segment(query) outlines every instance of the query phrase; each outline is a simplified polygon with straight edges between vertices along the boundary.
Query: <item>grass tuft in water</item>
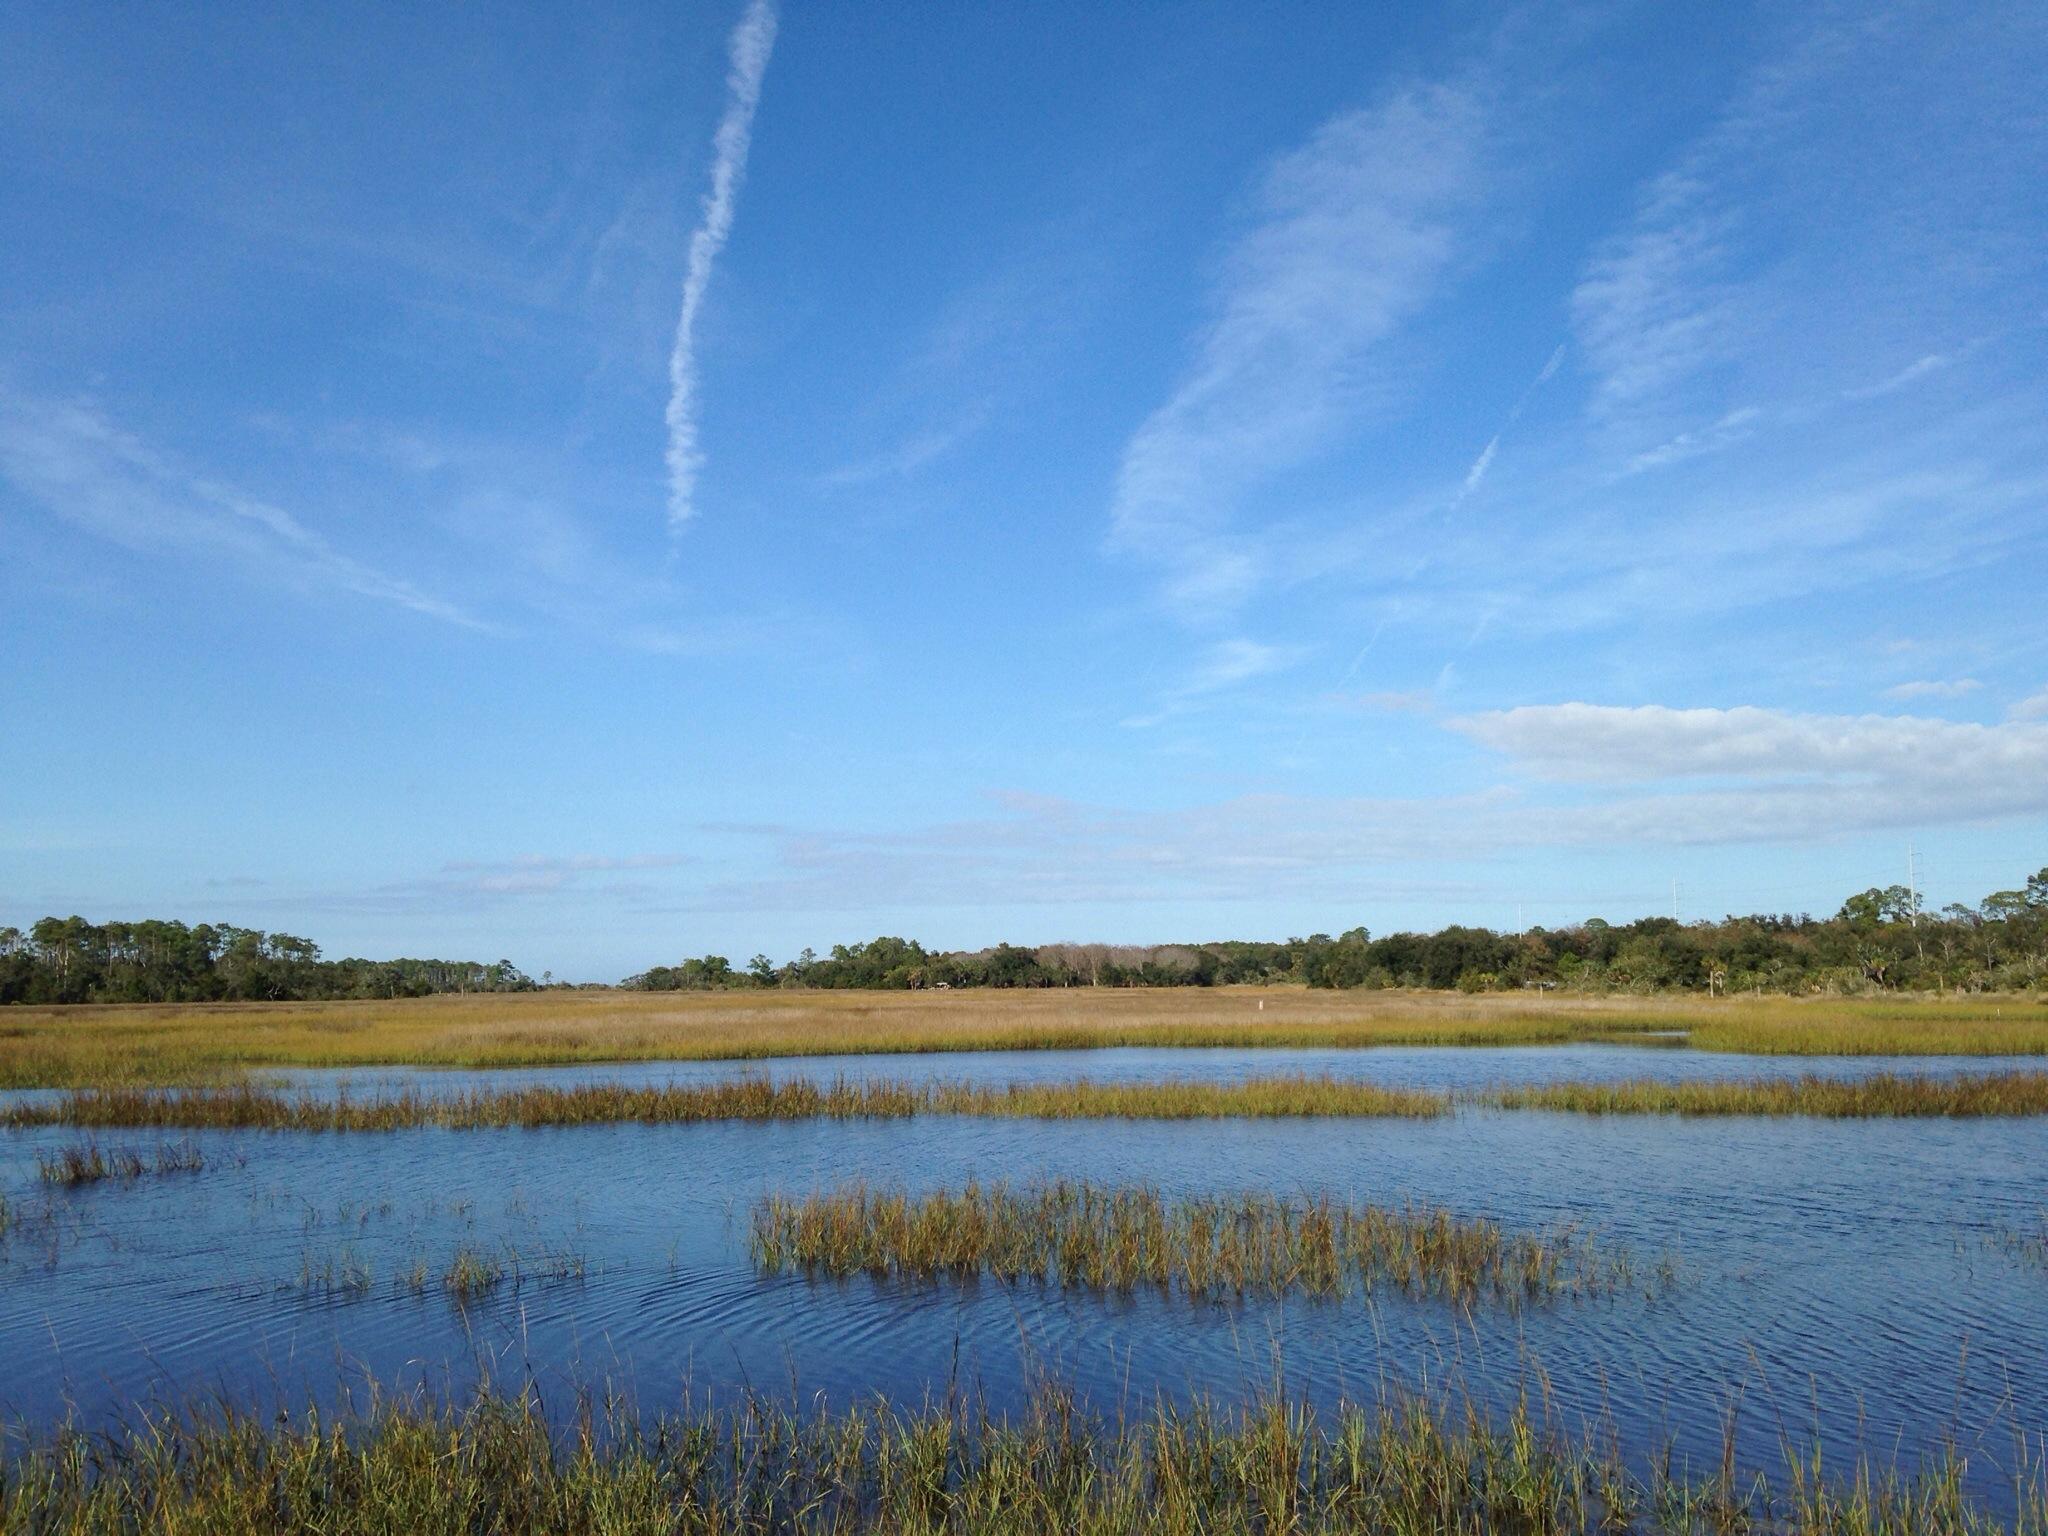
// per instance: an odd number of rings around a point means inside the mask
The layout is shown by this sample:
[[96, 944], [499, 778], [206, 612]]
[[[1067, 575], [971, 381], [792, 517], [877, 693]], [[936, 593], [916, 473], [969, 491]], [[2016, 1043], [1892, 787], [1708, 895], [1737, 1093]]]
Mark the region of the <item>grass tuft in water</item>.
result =
[[466, 1246], [458, 1250], [442, 1277], [442, 1289], [459, 1301], [477, 1299], [495, 1290], [507, 1277], [506, 1263], [499, 1256]]
[[295, 1288], [306, 1293], [346, 1299], [358, 1298], [369, 1294], [374, 1276], [369, 1261], [349, 1246], [337, 1252], [326, 1255], [317, 1263], [310, 1254], [303, 1256], [301, 1270]]
[[2048, 1273], [2048, 1210], [2043, 1210], [2031, 1230], [2017, 1229], [2003, 1229], [1986, 1237], [1985, 1242], [2021, 1265]]
[[916, 1195], [856, 1183], [805, 1198], [766, 1197], [754, 1207], [749, 1246], [759, 1268], [836, 1276], [867, 1274], [921, 1278], [986, 1275], [1006, 1280], [1049, 1279], [1066, 1286], [1117, 1292], [1149, 1288], [1206, 1298], [1303, 1293], [1331, 1296], [1386, 1287], [1410, 1294], [1507, 1303], [1615, 1290], [1634, 1278], [1626, 1255], [1606, 1253], [1574, 1230], [1516, 1236], [1490, 1221], [1455, 1217], [1447, 1211], [1342, 1204], [1328, 1197], [1292, 1201], [1263, 1194], [1171, 1199], [1148, 1187], [1107, 1187], [1064, 1181], [1014, 1190], [1003, 1183]]
[[203, 1156], [195, 1145], [187, 1142], [161, 1144], [150, 1154], [131, 1148], [104, 1149], [94, 1142], [38, 1154], [39, 1175], [44, 1182], [61, 1186], [76, 1186], [112, 1179], [130, 1182], [152, 1173], [159, 1175], [201, 1171], [205, 1165]]

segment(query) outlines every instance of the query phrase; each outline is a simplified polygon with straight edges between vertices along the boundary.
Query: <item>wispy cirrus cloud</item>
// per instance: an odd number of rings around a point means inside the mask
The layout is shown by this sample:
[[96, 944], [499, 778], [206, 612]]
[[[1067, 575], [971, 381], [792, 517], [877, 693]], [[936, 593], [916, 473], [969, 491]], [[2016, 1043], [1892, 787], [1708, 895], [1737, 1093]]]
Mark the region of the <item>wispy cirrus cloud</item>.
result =
[[130, 549], [148, 551], [172, 548], [229, 555], [266, 574], [393, 605], [438, 621], [470, 629], [495, 632], [500, 627], [409, 581], [345, 553], [288, 511], [187, 466], [118, 425], [90, 403], [67, 400], [43, 400], [0, 387], [0, 476], [65, 520]]
[[460, 890], [482, 895], [523, 895], [555, 893], [583, 881], [586, 876], [673, 869], [692, 862], [688, 855], [656, 853], [617, 856], [599, 855], [529, 855], [498, 861], [452, 861], [442, 866], [442, 874], [420, 883], [430, 888]]
[[640, 906], [675, 895], [672, 886], [661, 875], [696, 864], [693, 855], [657, 852], [619, 855], [522, 855], [498, 859], [449, 860], [430, 872], [411, 874], [367, 885], [289, 892], [268, 880], [273, 892], [254, 905], [295, 910], [328, 910], [367, 913], [426, 914], [468, 911], [498, 911], [530, 905], [540, 909], [594, 902]]
[[[1801, 415], [1848, 402], [1877, 402], [1950, 367], [1983, 344], [1988, 328], [2029, 325], [2038, 311], [2039, 201], [2031, 191], [2047, 125], [2033, 105], [2044, 33], [2037, 8], [1992, 2], [1962, 18], [1933, 6], [1901, 5], [1880, 15], [1825, 7], [1785, 12], [1761, 35], [1761, 57], [1720, 113], [1640, 188], [1632, 215], [1590, 253], [1572, 296], [1573, 327], [1592, 382], [1588, 413], [1611, 450], [1639, 469], [1727, 446], [1732, 408]], [[1981, 141], [1984, 123], [2006, 123], [1996, 154]]]
[[880, 833], [838, 829], [761, 828], [778, 868], [756, 877], [714, 880], [693, 897], [713, 909], [873, 910], [879, 906], [1243, 901], [1263, 910], [1279, 899], [1436, 899], [1469, 908], [1480, 892], [1460, 885], [1455, 869], [1517, 850], [1810, 845], [1887, 829], [1993, 824], [2048, 815], [2048, 725], [1972, 726], [1908, 716], [1832, 716], [1759, 709], [1620, 708], [1577, 703], [1459, 716], [1445, 726], [1497, 753], [1519, 778], [1464, 793], [1431, 796], [1255, 794], [1158, 811], [1012, 793], [993, 796], [992, 814]]
[[1983, 686], [1976, 678], [1964, 678], [1943, 680], [1935, 679], [1912, 680], [1893, 685], [1883, 690], [1886, 697], [1902, 701], [1930, 698], [1958, 698], [1977, 691]]
[[1277, 645], [1238, 636], [1206, 647], [1186, 676], [1162, 696], [1155, 710], [1126, 718], [1121, 724], [1130, 728], [1149, 728], [1188, 710], [1202, 700], [1252, 680], [1285, 671], [1300, 662], [1308, 652], [1299, 646]]
[[1726, 413], [1709, 426], [1684, 431], [1630, 456], [1620, 472], [1623, 476], [1639, 474], [1722, 450], [1743, 441], [1757, 429], [1761, 411], [1754, 407], [1740, 407]]
[[1255, 539], [1233, 524], [1239, 500], [1260, 483], [1308, 460], [1353, 424], [1371, 391], [1371, 352], [1423, 306], [1460, 255], [1460, 225], [1480, 176], [1487, 115], [1480, 90], [1466, 85], [1413, 83], [1371, 108], [1342, 114], [1268, 168], [1257, 193], [1258, 222], [1228, 250], [1211, 321], [1179, 386], [1133, 435], [1122, 455], [1111, 511], [1111, 544], [1165, 572], [1169, 602], [1186, 617], [1199, 618], [1233, 607], [1258, 580], [1263, 560]]
[[774, 0], [751, 0], [729, 39], [728, 101], [715, 135], [711, 186], [702, 203], [702, 218], [689, 243], [681, 305], [670, 363], [670, 397], [666, 414], [668, 434], [669, 522], [673, 533], [695, 516], [695, 486], [703, 463], [697, 417], [696, 326], [716, 262], [730, 235], [750, 147], [752, 125], [778, 26]]
[[1448, 722], [1452, 729], [1512, 759], [1517, 768], [1551, 782], [1582, 784], [1663, 782], [1728, 777], [1780, 781], [1824, 779], [1886, 787], [1897, 796], [1924, 792], [1935, 819], [1965, 819], [1999, 810], [2048, 806], [2048, 726], [2025, 724], [1983, 725], [1907, 715], [1828, 715], [1752, 707], [1718, 708], [1623, 707], [1575, 703], [1521, 707], [1460, 717]]
[[1845, 398], [1856, 400], [1874, 399], [1893, 393], [1952, 365], [1955, 359], [1947, 354], [1934, 353], [1923, 356], [1891, 375], [1873, 384], [1850, 389], [1844, 392]]

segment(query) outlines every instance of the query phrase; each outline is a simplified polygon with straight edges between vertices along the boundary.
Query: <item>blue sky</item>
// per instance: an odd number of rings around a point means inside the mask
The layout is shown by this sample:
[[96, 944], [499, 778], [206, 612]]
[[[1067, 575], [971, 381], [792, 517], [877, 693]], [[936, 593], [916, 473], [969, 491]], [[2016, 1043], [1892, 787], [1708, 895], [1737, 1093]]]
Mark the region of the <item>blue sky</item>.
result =
[[1974, 899], [2048, 862], [2048, 111], [2048, 13], [2028, 2], [1965, 7], [663, 6], [587, 9], [55, 5], [21, 0], [0, 24], [0, 923], [52, 912], [226, 920], [308, 934], [332, 953], [456, 953], [601, 980], [692, 952], [744, 957], [899, 931], [935, 944], [1196, 938], [1639, 915], [1814, 908], [1905, 875], [1910, 844], [1931, 900]]

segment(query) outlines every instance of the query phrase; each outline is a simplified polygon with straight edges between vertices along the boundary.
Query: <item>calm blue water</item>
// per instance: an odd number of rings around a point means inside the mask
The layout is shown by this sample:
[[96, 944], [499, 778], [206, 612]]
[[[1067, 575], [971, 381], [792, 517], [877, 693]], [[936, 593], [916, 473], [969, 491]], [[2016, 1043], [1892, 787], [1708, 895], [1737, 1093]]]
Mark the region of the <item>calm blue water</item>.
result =
[[[1562, 1416], [1609, 1417], [1637, 1451], [1675, 1435], [1681, 1452], [1711, 1465], [1731, 1406], [1745, 1459], [1775, 1469], [1781, 1433], [1913, 1457], [1951, 1435], [1972, 1446], [1981, 1487], [1993, 1494], [2015, 1430], [2048, 1425], [2048, 1271], [2006, 1250], [2003, 1233], [2040, 1233], [2048, 1197], [2048, 1120], [1848, 1122], [1575, 1117], [1466, 1110], [1442, 1122], [1038, 1122], [949, 1119], [351, 1135], [200, 1133], [207, 1171], [52, 1193], [35, 1180], [36, 1152], [78, 1142], [75, 1131], [0, 1132], [0, 1186], [23, 1219], [0, 1247], [0, 1417], [37, 1423], [66, 1412], [94, 1421], [137, 1404], [219, 1394], [256, 1404], [416, 1383], [460, 1390], [481, 1373], [558, 1389], [604, 1381], [652, 1409], [674, 1405], [683, 1389], [788, 1388], [840, 1398], [879, 1390], [913, 1402], [961, 1380], [1013, 1402], [1040, 1371], [1075, 1381], [1106, 1407], [1198, 1392], [1233, 1399], [1280, 1381], [1317, 1401], [1370, 1394], [1384, 1383], [1455, 1385], [1498, 1400], [1541, 1373]], [[1156, 1183], [1170, 1191], [1265, 1190], [1437, 1204], [1527, 1228], [1572, 1221], [1645, 1260], [1676, 1259], [1678, 1283], [1662, 1292], [1500, 1311], [1388, 1298], [1207, 1305], [1150, 1295], [1109, 1299], [1036, 1286], [823, 1283], [756, 1276], [744, 1249], [748, 1206], [763, 1191], [805, 1192], [853, 1176], [916, 1187], [1054, 1176]], [[1458, 1088], [1562, 1078], [1998, 1070], [2006, 1061], [1758, 1060], [1599, 1044], [1498, 1050], [1132, 1051], [697, 1064], [481, 1073], [352, 1073], [349, 1090], [583, 1080], [692, 1081], [733, 1073], [1016, 1079], [1234, 1078], [1304, 1070], [1407, 1086]], [[463, 1244], [518, 1258], [525, 1278], [466, 1308], [397, 1283], [416, 1260], [437, 1274]], [[368, 1291], [338, 1296], [301, 1283], [331, 1266], [368, 1267]], [[548, 1280], [549, 1256], [575, 1252], [588, 1268], [581, 1280]], [[155, 1137], [113, 1132], [102, 1143], [152, 1148]], [[292, 1074], [292, 1081], [331, 1092], [339, 1075]]]

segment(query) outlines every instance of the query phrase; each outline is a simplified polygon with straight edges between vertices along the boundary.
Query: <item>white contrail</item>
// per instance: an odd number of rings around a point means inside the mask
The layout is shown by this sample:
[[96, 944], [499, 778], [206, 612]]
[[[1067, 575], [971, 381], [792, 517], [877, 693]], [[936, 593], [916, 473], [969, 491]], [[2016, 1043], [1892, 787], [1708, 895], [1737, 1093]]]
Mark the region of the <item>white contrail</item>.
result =
[[1482, 480], [1491, 464], [1500, 444], [1500, 437], [1497, 433], [1486, 445], [1469, 469], [1462, 486], [1461, 497], [1474, 491]]
[[694, 486], [703, 458], [698, 446], [694, 328], [716, 259], [729, 237], [749, 149], [751, 126], [778, 26], [773, 0], [749, 0], [748, 8], [730, 36], [727, 107], [715, 135], [711, 186], [702, 203], [702, 220], [690, 239], [680, 313], [670, 363], [671, 395], [666, 414], [668, 434], [669, 521], [673, 532], [694, 516]]
[[1486, 475], [1500, 447], [1503, 435], [1518, 421], [1535, 393], [1557, 373], [1566, 355], [1566, 345], [1558, 344], [1540, 372], [1513, 404], [1501, 427], [1488, 442], [1473, 463], [1451, 503], [1454, 509], [1462, 504], [1477, 488]]

